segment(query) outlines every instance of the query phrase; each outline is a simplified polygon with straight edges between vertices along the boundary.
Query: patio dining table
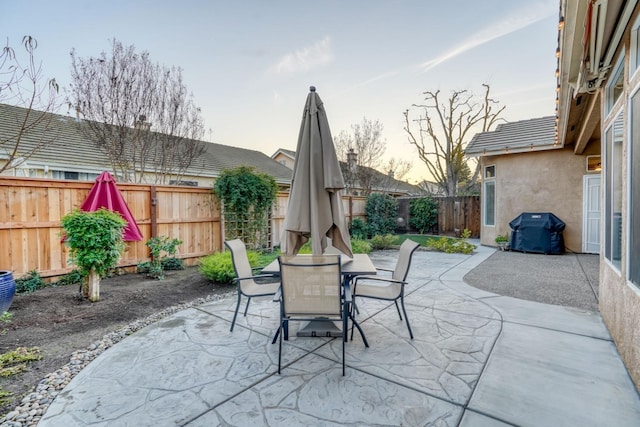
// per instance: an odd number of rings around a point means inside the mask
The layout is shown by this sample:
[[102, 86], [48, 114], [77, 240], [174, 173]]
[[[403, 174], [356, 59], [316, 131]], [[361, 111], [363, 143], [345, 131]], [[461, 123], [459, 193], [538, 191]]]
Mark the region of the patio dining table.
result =
[[[349, 290], [352, 280], [356, 277], [362, 275], [377, 275], [377, 270], [370, 258], [367, 254], [354, 254], [352, 258], [341, 255], [341, 270], [343, 281], [343, 287]], [[342, 336], [342, 332], [333, 322], [324, 320], [311, 320], [308, 324], [299, 330], [296, 335], [307, 337], [337, 337]], [[262, 274], [271, 274], [278, 275], [280, 270], [278, 259], [276, 259], [262, 269]], [[369, 346], [360, 327], [353, 316], [350, 316], [352, 321], [361, 333], [366, 346]], [[297, 255], [301, 257], [306, 255]]]

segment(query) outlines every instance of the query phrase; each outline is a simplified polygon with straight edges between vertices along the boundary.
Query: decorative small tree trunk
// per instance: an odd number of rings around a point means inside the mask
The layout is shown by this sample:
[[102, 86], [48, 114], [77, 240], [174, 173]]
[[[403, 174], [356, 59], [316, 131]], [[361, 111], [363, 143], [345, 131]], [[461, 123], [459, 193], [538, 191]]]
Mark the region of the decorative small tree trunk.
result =
[[87, 293], [84, 297], [88, 297], [91, 302], [95, 302], [99, 301], [99, 294], [100, 276], [96, 272], [92, 268], [87, 278]]

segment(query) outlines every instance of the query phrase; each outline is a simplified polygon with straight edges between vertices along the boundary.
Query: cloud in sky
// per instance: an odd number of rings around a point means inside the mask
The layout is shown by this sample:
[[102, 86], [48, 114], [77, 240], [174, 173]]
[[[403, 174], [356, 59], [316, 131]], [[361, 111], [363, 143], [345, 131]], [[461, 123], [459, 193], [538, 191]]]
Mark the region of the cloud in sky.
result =
[[543, 3], [538, 3], [527, 7], [514, 11], [508, 16], [490, 25], [469, 37], [457, 46], [433, 59], [420, 64], [419, 68], [421, 68], [423, 73], [428, 71], [445, 62], [465, 52], [499, 38], [515, 32], [546, 18], [553, 13], [558, 13], [554, 9]]
[[331, 40], [328, 35], [321, 40], [312, 45], [284, 55], [278, 62], [269, 68], [269, 72], [276, 74], [291, 74], [306, 71], [318, 66], [327, 64], [333, 61], [334, 56], [331, 47]]
[[447, 61], [456, 57], [474, 48], [515, 32], [535, 23], [541, 21], [557, 12], [557, 3], [552, 0], [545, 2], [538, 2], [516, 10], [512, 11], [507, 17], [484, 28], [469, 37], [457, 46], [433, 59], [422, 63], [395, 69], [381, 74], [360, 82], [347, 89], [348, 91], [368, 85], [377, 81], [400, 75], [411, 70], [418, 69], [422, 74]]

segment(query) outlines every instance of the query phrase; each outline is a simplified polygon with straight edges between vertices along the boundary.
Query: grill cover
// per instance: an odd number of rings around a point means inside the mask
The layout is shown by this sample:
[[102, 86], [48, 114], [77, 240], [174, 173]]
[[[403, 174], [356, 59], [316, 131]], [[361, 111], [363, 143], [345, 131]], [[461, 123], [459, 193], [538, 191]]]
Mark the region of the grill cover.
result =
[[509, 223], [512, 230], [511, 237], [510, 248], [517, 251], [550, 254], [560, 254], [564, 252], [564, 242], [562, 233], [565, 228], [565, 223], [552, 213], [533, 213], [523, 212]]

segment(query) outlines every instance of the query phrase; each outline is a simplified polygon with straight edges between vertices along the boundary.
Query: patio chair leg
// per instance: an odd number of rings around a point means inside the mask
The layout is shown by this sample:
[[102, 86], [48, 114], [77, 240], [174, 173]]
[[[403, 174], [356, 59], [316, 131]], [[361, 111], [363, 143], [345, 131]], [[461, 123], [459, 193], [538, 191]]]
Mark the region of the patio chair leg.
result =
[[350, 313], [349, 316], [352, 320], [352, 323], [350, 340], [353, 341], [354, 328], [355, 322], [355, 315], [354, 310], [356, 309], [355, 302], [355, 297], [352, 301], [352, 305], [350, 309]]
[[[395, 305], [401, 321], [403, 320], [402, 313], [401, 315], [400, 309], [398, 305], [397, 299], [395, 300], [394, 301]], [[404, 305], [403, 308], [404, 310]]]
[[409, 331], [410, 337], [412, 340], [414, 337], [412, 331], [407, 314], [404, 303], [404, 299], [402, 296], [401, 301], [402, 309], [404, 313], [405, 319], [406, 324]]
[[230, 332], [233, 332], [234, 327], [239, 309], [239, 308], [241, 301], [241, 295], [242, 294], [238, 293], [238, 299], [232, 322], [230, 330]]
[[251, 299], [251, 297], [248, 297], [248, 299], [244, 312], [244, 313], [245, 318], [248, 310], [248, 309]]
[[282, 348], [282, 337], [283, 335], [282, 330], [283, 326], [283, 322], [281, 320], [279, 330], [279, 348], [278, 367], [278, 374], [282, 373], [281, 372], [281, 368]]
[[345, 347], [346, 343], [345, 342], [347, 339], [347, 334], [346, 325], [347, 321], [345, 321], [345, 327], [343, 330], [342, 349], [342, 376], [345, 376]]
[[[357, 328], [363, 340], [363, 342], [368, 349], [369, 346], [368, 341], [367, 341], [363, 331], [359, 324], [352, 318], [353, 325], [354, 326]], [[351, 338], [353, 341], [353, 327], [352, 328], [352, 338]]]
[[[283, 328], [284, 340], [287, 341], [288, 339], [288, 321], [286, 320], [282, 323], [284, 323]], [[277, 340], [280, 333], [280, 327], [276, 332], [272, 341], [272, 344], [275, 344], [276, 340]]]

